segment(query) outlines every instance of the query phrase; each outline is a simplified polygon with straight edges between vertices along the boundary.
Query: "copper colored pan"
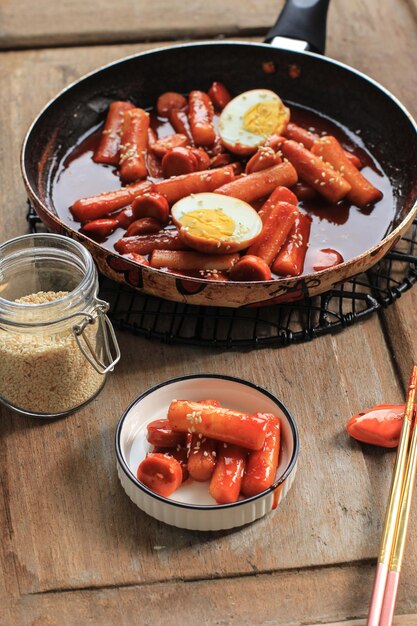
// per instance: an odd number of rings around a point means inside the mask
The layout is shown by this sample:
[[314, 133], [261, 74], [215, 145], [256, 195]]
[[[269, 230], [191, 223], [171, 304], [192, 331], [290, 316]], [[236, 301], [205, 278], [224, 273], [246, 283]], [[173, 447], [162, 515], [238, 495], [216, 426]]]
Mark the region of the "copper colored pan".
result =
[[[162, 298], [197, 304], [236, 307], [294, 300], [326, 291], [335, 284], [368, 269], [382, 258], [409, 227], [417, 211], [416, 197], [417, 141], [416, 125], [411, 116], [395, 97], [371, 79], [347, 66], [317, 54], [324, 49], [325, 22], [328, 0], [308, 1], [290, 0], [267, 39], [271, 44], [213, 42], [182, 45], [139, 54], [113, 63], [90, 74], [68, 87], [49, 103], [32, 124], [23, 143], [21, 166], [27, 192], [41, 219], [53, 230], [81, 241], [92, 253], [101, 272], [113, 279]], [[52, 183], [61, 159], [86, 131], [103, 120], [110, 101], [129, 99], [144, 108], [151, 107], [162, 91], [177, 91], [186, 93], [193, 89], [206, 90], [214, 80], [224, 82], [235, 94], [261, 86], [276, 91], [284, 100], [306, 106], [319, 111], [350, 129], [363, 129], [362, 137], [388, 176], [394, 191], [395, 216], [380, 242], [358, 256], [333, 268], [295, 278], [261, 282], [218, 282], [195, 278], [185, 279], [174, 274], [138, 265], [94, 242], [60, 219], [52, 199]], [[272, 62], [277, 70], [273, 74], [265, 73], [265, 62]], [[294, 65], [300, 70], [296, 81], [287, 70]]]

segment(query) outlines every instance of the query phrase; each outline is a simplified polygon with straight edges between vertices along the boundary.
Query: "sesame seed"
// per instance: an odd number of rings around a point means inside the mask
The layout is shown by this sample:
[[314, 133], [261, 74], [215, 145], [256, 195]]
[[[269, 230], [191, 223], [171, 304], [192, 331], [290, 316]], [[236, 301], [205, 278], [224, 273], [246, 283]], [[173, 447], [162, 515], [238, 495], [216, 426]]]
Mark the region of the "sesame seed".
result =
[[[52, 334], [28, 335], [21, 333], [0, 333], [0, 394], [12, 404], [23, 410], [42, 413], [57, 413], [79, 406], [92, 397], [102, 384], [102, 376], [93, 369], [78, 348], [71, 328]], [[15, 302], [36, 305], [54, 301], [67, 295], [67, 292], [42, 291], [21, 297]], [[93, 324], [84, 330], [93, 345], [96, 341], [97, 325]]]

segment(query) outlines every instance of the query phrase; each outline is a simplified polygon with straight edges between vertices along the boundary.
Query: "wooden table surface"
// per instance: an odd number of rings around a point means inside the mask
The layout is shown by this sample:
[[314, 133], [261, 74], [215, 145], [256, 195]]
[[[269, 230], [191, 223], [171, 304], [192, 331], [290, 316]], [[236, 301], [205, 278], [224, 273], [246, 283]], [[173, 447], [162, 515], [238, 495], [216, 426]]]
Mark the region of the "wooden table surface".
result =
[[[337, 623], [362, 624], [367, 611], [394, 454], [358, 444], [347, 436], [343, 427], [351, 415], [378, 402], [401, 402], [412, 364], [417, 360], [417, 291], [416, 287], [387, 309], [342, 333], [286, 348], [228, 352], [164, 344], [118, 332], [123, 358], [101, 395], [85, 409], [61, 421], [35, 421], [1, 410], [0, 577], [0, 624], [9, 626], [96, 625], [255, 625]], [[119, 485], [115, 467], [114, 428], [126, 404], [150, 385], [173, 376], [198, 372], [228, 373], [259, 383], [282, 398], [294, 414], [300, 428], [301, 448], [299, 471], [293, 489], [278, 511], [249, 526], [229, 532], [199, 533], [171, 528], [150, 518], [133, 505]], [[25, 130], [38, 111], [58, 90], [88, 71], [117, 58], [170, 42], [219, 36], [259, 40], [275, 20], [281, 3], [276, 0], [183, 1], [37, 0], [0, 0], [0, 131], [1, 135], [0, 208], [1, 241], [27, 232], [25, 194], [19, 171], [19, 149]], [[415, 113], [417, 49], [415, 0], [333, 0], [329, 13], [327, 54], [356, 67], [384, 84]], [[417, 624], [417, 513], [414, 509], [399, 594], [396, 625]]]

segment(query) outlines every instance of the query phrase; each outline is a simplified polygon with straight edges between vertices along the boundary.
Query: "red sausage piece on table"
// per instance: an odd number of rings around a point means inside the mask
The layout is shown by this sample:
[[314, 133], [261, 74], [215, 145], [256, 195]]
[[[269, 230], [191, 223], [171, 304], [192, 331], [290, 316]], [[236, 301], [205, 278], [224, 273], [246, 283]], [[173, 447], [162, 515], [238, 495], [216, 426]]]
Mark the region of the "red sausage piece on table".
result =
[[255, 450], [260, 449], [264, 443], [267, 423], [263, 418], [221, 407], [206, 406], [200, 403], [183, 400], [175, 400], [169, 405], [168, 416], [172, 429], [183, 432], [200, 433], [204, 436]]
[[405, 409], [405, 405], [396, 405], [382, 404], [353, 416], [349, 421], [346, 428], [350, 436], [362, 442], [383, 447], [393, 448], [398, 446], [401, 434]]
[[137, 478], [150, 489], [161, 496], [168, 497], [181, 485], [183, 474], [180, 463], [172, 457], [157, 453], [150, 453], [140, 464], [137, 471]]
[[244, 475], [247, 451], [241, 447], [220, 442], [217, 455], [217, 463], [211, 479], [209, 488], [210, 494], [218, 504], [226, 504], [238, 501], [243, 475]]
[[189, 120], [191, 132], [196, 146], [210, 146], [215, 143], [216, 135], [212, 120], [213, 118], [213, 105], [208, 95], [201, 91], [192, 91], [189, 95]]
[[148, 143], [149, 115], [144, 109], [135, 108], [124, 112], [123, 130], [121, 138], [119, 162], [120, 170], [120, 177], [123, 182], [127, 183], [146, 178], [148, 173], [146, 166], [145, 155]]
[[268, 421], [268, 425], [264, 444], [261, 450], [252, 452], [249, 455], [246, 465], [245, 473], [243, 477], [241, 488], [242, 493], [247, 497], [253, 496], [263, 491], [271, 486], [274, 482], [279, 459], [280, 445], [280, 422], [279, 418], [271, 414], [263, 414]]
[[290, 231], [286, 241], [277, 256], [272, 266], [272, 271], [279, 276], [298, 276], [303, 272], [305, 258], [308, 246], [312, 221], [310, 217], [303, 214], [299, 214]]
[[124, 112], [130, 109], [135, 109], [134, 105], [128, 102], [120, 101], [116, 101], [110, 105], [98, 147], [94, 152], [93, 159], [95, 162], [113, 165], [118, 165], [119, 159], [119, 149], [121, 141], [121, 134], [123, 123]]

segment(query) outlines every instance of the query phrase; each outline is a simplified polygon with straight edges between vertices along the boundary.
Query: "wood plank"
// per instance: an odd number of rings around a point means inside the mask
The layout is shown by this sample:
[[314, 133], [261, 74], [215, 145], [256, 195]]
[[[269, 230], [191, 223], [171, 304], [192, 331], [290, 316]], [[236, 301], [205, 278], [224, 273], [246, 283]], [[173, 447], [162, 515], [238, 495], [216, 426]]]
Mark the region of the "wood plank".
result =
[[[2, 92], [1, 97], [4, 108], [0, 118], [0, 130], [2, 138], [2, 193], [7, 202], [8, 208], [4, 219], [1, 223], [1, 236], [3, 241], [27, 231], [26, 212], [26, 195], [21, 177], [19, 164], [21, 145], [25, 134], [32, 121], [49, 100], [53, 98], [60, 89], [97, 67], [111, 62], [121, 57], [162, 45], [161, 44], [149, 44], [115, 47], [81, 48], [71, 51], [67, 49], [59, 50], [48, 49], [32, 52], [5, 53], [1, 55], [2, 72], [0, 78]], [[32, 84], [42, 85], [42, 89], [31, 89], [28, 98], [28, 86]]]
[[[393, 305], [382, 311], [381, 316], [384, 326], [386, 336], [391, 348], [402, 382], [403, 388], [407, 388], [410, 374], [413, 363], [417, 363], [417, 351], [416, 320], [417, 293], [414, 288], [399, 299]], [[411, 64], [410, 72], [406, 80], [401, 71], [392, 73], [392, 77], [387, 77], [388, 84], [398, 96], [404, 100], [404, 105], [409, 106], [412, 114], [417, 115], [417, 103], [411, 103], [412, 94], [409, 85], [417, 83], [417, 69], [416, 64]], [[395, 36], [396, 56], [401, 67], [406, 67], [409, 58], [408, 38], [403, 39], [400, 35], [399, 23], [394, 22], [391, 32]], [[415, 0], [409, 0], [408, 3], [395, 3], [396, 10], [404, 14], [410, 12], [410, 23], [415, 23], [417, 16], [417, 4]], [[372, 63], [378, 75], [383, 74], [385, 70], [377, 59], [376, 51], [374, 50]], [[412, 46], [417, 45], [417, 39], [413, 37]], [[417, 54], [413, 47], [413, 55]], [[415, 246], [412, 253], [416, 254]], [[379, 4], [379, 9], [383, 8]]]
[[[372, 1], [364, 3], [359, 0], [347, 2], [337, 0], [332, 2], [329, 14], [327, 55], [344, 62], [372, 77], [394, 93], [413, 114], [417, 114], [417, 107], [411, 86], [417, 82], [417, 65], [409, 60], [417, 58], [417, 39], [415, 35], [417, 15], [408, 2], [400, 2], [393, 0]], [[389, 49], [386, 44], [388, 40], [390, 42]]]
[[[417, 57], [417, 40], [413, 35], [415, 22], [407, 4], [397, 2], [394, 9], [393, 0], [385, 0], [377, 5], [375, 18], [365, 5], [357, 0], [348, 4], [335, 2], [331, 4], [329, 31], [328, 54], [357, 68], [383, 83], [397, 95], [413, 113], [417, 108], [410, 85], [416, 83], [417, 71], [415, 64], [409, 63], [409, 58]], [[45, 50], [8, 54], [2, 57], [3, 74], [1, 78], [4, 95], [6, 99], [6, 109], [0, 120], [4, 153], [8, 155], [8, 166], [12, 162], [16, 165], [19, 160], [20, 144], [25, 131], [36, 114], [62, 87], [97, 67], [122, 57], [154, 47], [169, 44], [159, 43], [135, 44], [120, 46], [98, 46], [94, 48], [76, 48], [70, 54], [68, 50]], [[6, 224], [1, 225], [3, 237], [8, 238], [25, 231], [25, 211], [8, 213]], [[410, 36], [397, 37], [395, 41], [395, 52], [396, 72], [386, 72], [388, 57], [380, 53], [384, 48], [384, 41], [389, 40], [393, 29], [397, 33], [410, 33]], [[3, 189], [4, 195], [23, 207], [25, 196], [22, 184], [18, 197], [14, 195], [15, 179], [6, 175]], [[31, 91], [31, 97], [27, 99], [27, 86], [32, 78], [43, 88]], [[28, 101], [27, 105], [18, 108], [15, 103]], [[368, 22], [369, 28], [364, 30], [363, 23]], [[51, 19], [44, 21], [49, 24], [55, 22]], [[21, 3], [12, 3], [15, 9]], [[352, 11], [352, 20], [346, 11]], [[53, 6], [66, 6], [64, 2]], [[11, 127], [15, 132], [8, 132]]]
[[[28, 595], [4, 607], [7, 626], [31, 626], [35, 624], [51, 626], [107, 626], [111, 624], [126, 626], [133, 623], [139, 626], [179, 626], [197, 623], [203, 626], [223, 625], [232, 626], [297, 626], [333, 622], [328, 626], [362, 626], [368, 607], [373, 569], [369, 564], [342, 567], [226, 579], [183, 582], [169, 582], [160, 584], [107, 589]], [[396, 618], [394, 624], [398, 626], [415, 626], [417, 622], [410, 606], [411, 602], [400, 586]], [[339, 621], [349, 617], [349, 621]]]
[[[343, 428], [353, 409], [348, 400], [357, 394], [366, 405], [375, 403], [381, 391], [369, 385], [368, 378], [349, 380], [331, 375], [339, 369], [350, 373], [355, 367], [366, 375], [371, 353], [377, 356], [375, 373], [385, 390], [397, 399], [399, 395], [376, 317], [365, 325], [354, 327], [339, 338], [324, 338], [307, 346], [293, 346], [278, 353], [271, 349], [249, 353], [222, 354], [214, 351], [162, 345], [119, 333], [124, 358], [105, 390], [94, 403], [71, 418], [55, 423], [37, 423], [2, 412], [1, 429], [6, 465], [20, 468], [19, 474], [8, 477], [9, 503], [16, 558], [20, 565], [19, 580], [21, 592], [28, 593], [58, 589], [169, 580], [174, 572], [182, 579], [245, 574], [371, 558], [376, 555], [381, 525], [382, 506], [388, 486], [389, 468], [393, 455], [379, 455], [377, 464], [366, 464], [360, 445], [349, 442]], [[173, 529], [152, 520], [136, 509], [120, 488], [114, 467], [113, 436], [118, 416], [133, 397], [152, 384], [170, 377], [197, 372], [225, 372], [257, 382], [277, 394], [292, 410], [299, 424], [302, 450], [298, 477], [289, 497], [276, 513], [238, 531], [212, 534], [202, 534]], [[346, 351], [343, 345], [349, 338], [350, 349]], [[323, 375], [317, 376], [318, 363]], [[165, 546], [161, 552], [155, 546]]]
[[391, 306], [383, 312], [383, 318], [386, 328], [386, 333], [389, 338], [394, 356], [397, 362], [403, 384], [405, 388], [407, 387], [412, 367], [417, 361], [416, 315], [417, 297], [416, 288], [414, 288]]
[[39, 47], [62, 45], [82, 45], [97, 43], [161, 40], [175, 40], [187, 38], [206, 38], [222, 36], [241, 36], [266, 32], [273, 25], [284, 0], [258, 0], [255, 4], [249, 0], [229, 0], [226, 12], [220, 0], [209, 2], [198, 0], [191, 3], [171, 3], [166, 0], [155, 0], [151, 3], [145, 1], [121, 0], [116, 4], [103, 0], [87, 3], [80, 0], [57, 2], [50, 0], [41, 0], [35, 5], [28, 0], [20, 0], [18, 4], [11, 0], [1, 0], [0, 48]]
[[[14, 566], [23, 592], [164, 580], [171, 578], [174, 570], [183, 578], [236, 575], [342, 561], [375, 556], [392, 457], [348, 443], [342, 426], [351, 413], [380, 399], [381, 390], [394, 401], [402, 398], [376, 317], [361, 326], [350, 329], [341, 335], [281, 351], [219, 354], [152, 344], [125, 336], [121, 339], [126, 361], [100, 398], [90, 408], [68, 420], [53, 424], [38, 424], [6, 414], [1, 423], [3, 454], [10, 471], [6, 477]], [[119, 413], [133, 396], [151, 383], [177, 373], [201, 371], [233, 372], [264, 384], [281, 395], [295, 411], [301, 427], [304, 451], [296, 486], [281, 511], [244, 530], [211, 536], [170, 530], [140, 514], [120, 491], [115, 474], [112, 447], [113, 429]], [[1, 181], [8, 203], [23, 207], [24, 193], [20, 184], [17, 163], [18, 149], [16, 140], [41, 105], [63, 85], [93, 67], [135, 50], [140, 46], [126, 46], [107, 49], [51, 50], [2, 56], [12, 77], [2, 94], [7, 97], [0, 121], [8, 157]], [[356, 64], [376, 77], [388, 81], [398, 94], [412, 102], [408, 82], [413, 70], [405, 57], [398, 55], [396, 72], [387, 73], [385, 61], [372, 56], [390, 32], [408, 16], [402, 2], [401, 8], [381, 20], [382, 31], [369, 27], [371, 55], [363, 54]], [[318, 589], [314, 585], [316, 575], [309, 570], [298, 605], [293, 603], [289, 608], [300, 607], [299, 615], [309, 615], [307, 589], [311, 587], [315, 596], [326, 596], [330, 607], [326, 621], [364, 615], [368, 598], [364, 598], [360, 612], [349, 612], [348, 607], [356, 607], [355, 585], [342, 585], [351, 602], [335, 613], [336, 599], [328, 593], [330, 582]], [[415, 541], [410, 543], [407, 559], [415, 568], [405, 570], [402, 580], [407, 596], [399, 609], [416, 612]], [[340, 40], [330, 39], [329, 51], [353, 64], [362, 52], [350, 45], [340, 50]], [[22, 211], [8, 215], [4, 235], [20, 234], [25, 225]], [[253, 599], [261, 590], [240, 587], [234, 603], [238, 603], [241, 590], [248, 599], [246, 622], [252, 624], [255, 613]], [[364, 12], [358, 11], [359, 20], [339, 25], [343, 37], [353, 37], [363, 26]], [[259, 605], [267, 624], [270, 607], [274, 608], [276, 588], [273, 584]], [[181, 603], [194, 612], [203, 605], [193, 599], [189, 608], [189, 582]], [[227, 608], [229, 597], [219, 597], [216, 608], [219, 621]], [[154, 616], [161, 616], [160, 594], [154, 594]], [[102, 620], [109, 616], [107, 592], [103, 594]], [[27, 99], [28, 84], [42, 84], [42, 89], [32, 91]], [[244, 578], [261, 584], [270, 575]], [[364, 586], [370, 585], [372, 571], [366, 569]], [[66, 598], [64, 609], [70, 621], [71, 604]], [[39, 623], [47, 623], [48, 609], [43, 610]], [[23, 613], [27, 622], [32, 609], [29, 603]], [[131, 615], [137, 615], [143, 605], [134, 605]], [[7, 574], [13, 579], [13, 566], [8, 561]], [[49, 602], [62, 594], [44, 594]], [[316, 381], [318, 365], [322, 371], [322, 380]], [[9, 103], [24, 102], [24, 106], [10, 107]], [[311, 486], [311, 475], [321, 477]], [[165, 545], [164, 550], [152, 550], [155, 545]], [[369, 362], [377, 363], [370, 375]], [[401, 52], [403, 39], [395, 44]], [[375, 23], [367, 13], [368, 25]], [[341, 501], [340, 511], [332, 505]], [[349, 485], [351, 473], [357, 478]], [[296, 390], [305, 389], [304, 397]], [[339, 380], [338, 367], [344, 376]]]
[[414, 15], [416, 18], [417, 20], [417, 0], [408, 0], [408, 2]]
[[[117, 12], [113, 5], [104, 0], [91, 4], [78, 0], [55, 3], [50, 0], [40, 0], [35, 4], [25, 0], [16, 3], [11, 0], [2, 0], [0, 7], [0, 49], [24, 47], [67, 45], [79, 45], [129, 41], [200, 38], [223, 36], [243, 36], [257, 33], [262, 37], [274, 23], [284, 1], [262, 0], [255, 5], [247, 0], [243, 2], [230, 0], [227, 12], [218, 0], [206, 4], [200, 0], [189, 5], [181, 3], [172, 10], [172, 4], [164, 0], [150, 3], [119, 0]], [[395, 89], [395, 93], [410, 107], [413, 103], [412, 92], [409, 88], [416, 76], [415, 66], [407, 60], [415, 57], [417, 45], [413, 29], [417, 16], [414, 0], [399, 3], [394, 0], [385, 0], [364, 4], [359, 0], [345, 3], [341, 0], [333, 0], [329, 9], [327, 54], [352, 65]], [[390, 73], [386, 71], [387, 56], [380, 53], [388, 39], [396, 50], [394, 55], [397, 71]], [[222, 15], [220, 33], [218, 14]], [[409, 31], [410, 36], [404, 36]]]
[[[14, 557], [13, 532], [10, 516], [9, 507], [9, 495], [7, 491], [7, 485], [3, 474], [0, 478], [0, 535], [1, 539], [0, 548], [0, 604], [5, 604], [12, 598], [17, 597], [19, 593], [18, 578], [16, 564]], [[5, 473], [7, 473], [4, 462], [5, 460], [2, 454], [3, 449], [0, 446], [0, 461], [2, 468], [5, 468]]]
[[[160, 554], [155, 562], [154, 545], [165, 545], [181, 577], [190, 578], [200, 575], [227, 575], [369, 558], [376, 555], [381, 515], [372, 488], [372, 480], [380, 480], [379, 489], [385, 490], [390, 457], [381, 458], [378, 472], [370, 478], [360, 446], [348, 443], [342, 427], [349, 416], [365, 403], [370, 405], [380, 399], [382, 388], [394, 398], [401, 397], [376, 317], [365, 325], [354, 328], [339, 336], [280, 351], [268, 350], [232, 356], [209, 351], [160, 345], [120, 335], [125, 359], [103, 394], [88, 409], [61, 423], [38, 424], [6, 414], [1, 424], [7, 464], [24, 468], [20, 475], [9, 479], [11, 518], [21, 589], [27, 592], [73, 587], [169, 579], [173, 565]], [[290, 498], [279, 512], [240, 532], [219, 534], [216, 538], [172, 530], [150, 520], [131, 505], [118, 486], [113, 459], [113, 431], [118, 416], [133, 397], [146, 387], [169, 376], [198, 371], [234, 373], [269, 387], [287, 401], [299, 420], [304, 450], [298, 479]], [[11, 102], [25, 102], [21, 108], [5, 106], [2, 122], [10, 152], [7, 166], [1, 169], [8, 196], [23, 207], [24, 192], [19, 181], [16, 139], [42, 104], [63, 85], [94, 66], [138, 48], [127, 46], [115, 48], [51, 50], [3, 55], [8, 68], [4, 94], [12, 93]], [[24, 231], [24, 211], [14, 213], [6, 224], [7, 236]], [[376, 362], [374, 373], [381, 381], [381, 387], [369, 385], [369, 362]], [[24, 98], [29, 82], [45, 85], [29, 99]], [[321, 476], [307, 491], [309, 475]], [[320, 364], [324, 371], [317, 381], [316, 366]], [[340, 368], [344, 373], [343, 380], [333, 374]], [[240, 555], [239, 562], [230, 557], [231, 551]], [[360, 371], [360, 377], [351, 379], [352, 372]], [[292, 546], [292, 536], [299, 537], [296, 546]], [[346, 483], [346, 475], [356, 478]], [[80, 546], [74, 555], [72, 547]]]

